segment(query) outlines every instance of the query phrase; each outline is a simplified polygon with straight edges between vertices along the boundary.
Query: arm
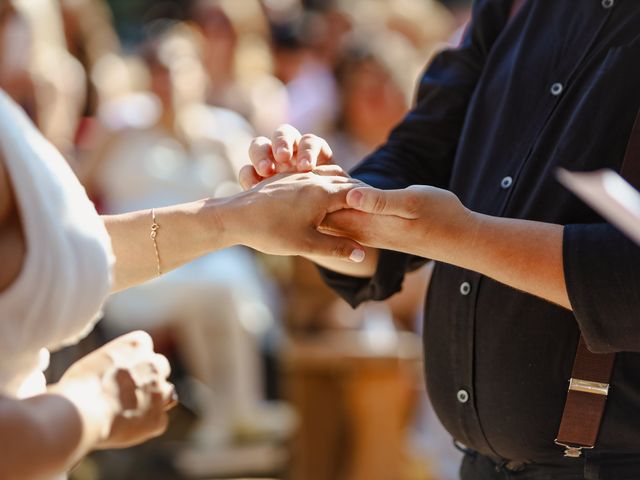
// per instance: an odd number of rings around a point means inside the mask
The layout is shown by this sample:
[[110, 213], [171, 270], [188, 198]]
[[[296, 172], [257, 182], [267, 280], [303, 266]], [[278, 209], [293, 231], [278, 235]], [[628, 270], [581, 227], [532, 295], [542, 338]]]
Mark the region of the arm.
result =
[[[475, 3], [472, 22], [459, 48], [446, 50], [435, 57], [419, 83], [416, 104], [399, 125], [392, 131], [386, 143], [362, 162], [351, 174], [356, 179], [373, 186], [385, 189], [395, 189], [417, 184], [447, 187], [457, 146], [469, 103], [478, 80], [483, 71], [486, 58], [494, 42], [508, 21], [512, 1], [480, 0]], [[326, 268], [325, 279], [353, 304], [371, 298], [379, 299], [388, 297], [402, 286], [402, 274], [398, 278], [397, 269], [413, 269], [422, 260], [367, 248], [367, 261], [363, 264], [348, 264], [339, 260], [311, 257], [313, 261]], [[275, 131], [272, 140], [262, 137], [255, 140], [249, 153], [254, 167], [246, 167], [241, 173], [241, 182], [245, 188], [277, 172], [286, 171], [304, 171], [332, 161], [332, 153], [326, 142], [312, 135], [302, 135], [290, 126], [284, 126]], [[363, 278], [373, 278], [366, 283]]]
[[74, 388], [69, 385], [53, 385], [49, 393], [24, 400], [17, 400], [0, 397], [0, 448], [3, 453], [0, 459], [0, 479], [29, 479], [50, 476], [66, 471], [102, 439], [104, 429], [108, 427], [114, 416], [113, 410], [95, 385], [88, 382]]
[[[231, 246], [227, 238], [219, 218], [220, 210], [225, 209], [225, 202], [216, 200], [203, 200], [195, 202], [163, 208], [155, 210], [156, 221], [159, 226], [156, 238], [160, 260], [161, 272], [165, 273], [209, 252]], [[153, 221], [150, 210], [126, 213], [126, 214], [103, 216], [104, 223], [111, 238], [112, 245], [116, 259], [112, 291], [119, 291], [152, 279], [158, 275], [156, 254], [153, 241], [150, 236]]]
[[569, 225], [565, 226], [525, 220], [494, 217], [468, 211], [451, 192], [431, 187], [415, 186], [404, 190], [386, 191], [367, 188], [355, 189], [347, 196], [347, 203], [354, 209], [333, 213], [326, 218], [323, 228], [334, 233], [348, 235], [361, 243], [427, 257], [478, 272], [514, 288], [539, 297], [573, 311], [588, 346], [594, 352], [640, 351], [640, 331], [637, 320], [640, 309], [640, 248], [609, 224]]
[[[166, 272], [209, 252], [235, 245], [245, 245], [264, 252], [279, 255], [304, 255], [338, 259], [345, 263], [359, 264], [366, 260], [366, 255], [361, 246], [352, 240], [319, 233], [316, 229], [326, 214], [344, 207], [347, 192], [359, 184], [349, 178], [332, 176], [330, 171], [277, 176], [245, 192], [229, 198], [204, 200], [155, 210], [159, 230], [156, 238], [162, 272]], [[157, 276], [157, 260], [154, 246], [150, 236], [152, 218], [149, 210], [127, 214], [104, 217], [116, 257], [114, 291], [126, 288]]]
[[579, 224], [567, 225], [564, 230], [563, 249], [564, 272], [568, 294], [575, 315], [587, 344], [593, 352], [640, 352], [640, 329], [638, 325], [640, 304], [640, 248], [613, 226], [601, 223], [583, 225]]
[[151, 338], [143, 332], [132, 332], [109, 343], [73, 364], [58, 383], [50, 386], [47, 393], [23, 400], [0, 397], [0, 449], [3, 453], [0, 457], [0, 478], [21, 480], [53, 476], [67, 470], [89, 451], [98, 448], [119, 448], [144, 441], [163, 432], [167, 422], [166, 410], [172, 407], [172, 387], [166, 380], [170, 372], [169, 364], [165, 358], [154, 353]]
[[347, 198], [349, 205], [358, 210], [347, 210], [330, 215], [325, 221], [325, 228], [333, 232], [350, 236], [363, 244], [398, 251], [447, 263], [478, 272], [519, 290], [532, 294], [571, 310], [564, 277], [563, 264], [563, 226], [524, 220], [493, 217], [472, 212], [465, 208], [453, 193], [432, 187], [416, 186], [403, 190], [385, 191], [367, 188], [353, 190]]

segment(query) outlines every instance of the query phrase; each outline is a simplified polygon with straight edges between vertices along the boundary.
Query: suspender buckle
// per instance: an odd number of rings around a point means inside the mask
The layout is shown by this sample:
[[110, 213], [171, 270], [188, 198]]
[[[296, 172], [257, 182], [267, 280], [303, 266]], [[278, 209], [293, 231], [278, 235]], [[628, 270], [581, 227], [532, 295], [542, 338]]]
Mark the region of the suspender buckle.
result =
[[571, 378], [569, 383], [569, 390], [577, 391], [587, 393], [608, 396], [609, 384]]
[[582, 449], [593, 449], [593, 446], [574, 446], [565, 444], [560, 442], [557, 439], [553, 441], [555, 444], [560, 446], [565, 447], [564, 456], [570, 458], [580, 458], [582, 455]]

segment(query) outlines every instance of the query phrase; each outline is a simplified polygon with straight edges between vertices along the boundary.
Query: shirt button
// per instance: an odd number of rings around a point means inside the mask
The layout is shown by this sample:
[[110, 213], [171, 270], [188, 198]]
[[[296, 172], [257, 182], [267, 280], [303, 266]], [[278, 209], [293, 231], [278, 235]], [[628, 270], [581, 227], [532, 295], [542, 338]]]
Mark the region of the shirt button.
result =
[[557, 96], [561, 94], [563, 90], [563, 86], [561, 83], [557, 82], [555, 83], [553, 83], [550, 89], [550, 91], [552, 95]]
[[471, 286], [469, 282], [463, 282], [460, 286], [460, 293], [465, 296], [469, 294], [471, 291]]
[[502, 189], [506, 189], [505, 190], [510, 188], [513, 182], [513, 180], [511, 176], [505, 176], [501, 181], [500, 185]]
[[615, 1], [613, 0], [602, 0], [602, 7], [606, 9], [608, 9], [612, 7], [614, 5]]
[[461, 403], [463, 404], [468, 402], [469, 398], [469, 394], [466, 390], [462, 389], [460, 389], [457, 393], [457, 400]]

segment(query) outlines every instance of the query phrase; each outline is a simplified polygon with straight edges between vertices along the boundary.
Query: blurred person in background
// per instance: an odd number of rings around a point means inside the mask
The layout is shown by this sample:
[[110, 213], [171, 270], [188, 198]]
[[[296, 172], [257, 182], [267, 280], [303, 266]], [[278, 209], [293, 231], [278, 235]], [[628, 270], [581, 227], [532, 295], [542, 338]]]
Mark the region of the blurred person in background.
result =
[[86, 82], [85, 108], [83, 113], [86, 117], [95, 115], [98, 101], [98, 93], [92, 79], [92, 74], [97, 63], [106, 56], [119, 54], [121, 46], [112, 24], [111, 13], [106, 3], [102, 0], [59, 0], [61, 8], [65, 37], [68, 50], [82, 65], [86, 73], [85, 84]]
[[208, 78], [206, 100], [209, 105], [227, 108], [243, 115], [260, 134], [270, 132], [287, 120], [288, 97], [285, 85], [273, 75], [274, 64], [271, 53], [269, 23], [263, 8], [258, 0], [247, 0], [240, 2], [233, 0], [197, 0], [192, 4], [191, 13], [194, 27], [200, 36], [203, 65]]
[[31, 75], [29, 60], [32, 48], [31, 30], [24, 16], [15, 8], [11, 2], [3, 1], [0, 5], [0, 88], [4, 89], [29, 115], [33, 119], [37, 122], [37, 111], [35, 86]]
[[390, 130], [405, 115], [408, 110], [413, 78], [409, 73], [418, 69], [414, 66], [417, 60], [413, 46], [401, 36], [390, 32], [378, 34], [374, 39], [371, 35], [371, 31], [354, 32], [350, 42], [345, 45], [341, 61], [337, 67], [337, 77], [340, 95], [340, 116], [333, 135], [328, 138], [337, 163], [346, 170], [351, 169], [365, 154], [383, 143]]
[[[159, 333], [170, 329], [190, 374], [206, 388], [198, 388], [202, 420], [194, 436], [197, 446], [210, 452], [213, 447], [224, 458], [224, 447], [233, 444], [240, 435], [281, 438], [287, 436], [290, 428], [289, 412], [284, 405], [263, 403], [260, 357], [261, 338], [275, 326], [273, 292], [253, 253], [240, 246], [205, 256], [155, 281], [112, 297], [106, 307], [106, 324], [118, 332], [135, 326]], [[241, 116], [227, 109], [206, 105], [207, 78], [201, 62], [201, 54], [195, 33], [185, 24], [175, 24], [150, 39], [142, 48], [142, 58], [149, 73], [149, 91], [126, 95], [102, 105], [98, 115], [108, 134], [92, 160], [92, 172], [86, 179], [108, 214], [186, 202], [209, 196], [223, 197], [237, 192], [236, 171], [244, 161], [253, 130]]]
[[321, 19], [316, 13], [299, 11], [294, 8], [290, 11], [275, 10], [271, 12], [271, 29], [275, 76], [286, 86], [288, 100], [286, 117], [287, 122], [303, 131], [328, 132], [335, 121], [337, 115], [338, 95], [336, 82], [330, 65], [318, 54], [317, 47], [323, 33]]
[[28, 26], [29, 39], [15, 39], [12, 56], [19, 52], [26, 58], [28, 72], [34, 85], [35, 111], [34, 119], [43, 134], [68, 156], [72, 156], [76, 132], [84, 109], [86, 97], [85, 85], [86, 75], [80, 62], [69, 53], [66, 42], [62, 15], [60, 5], [57, 0], [10, 0], [14, 7], [20, 14]]

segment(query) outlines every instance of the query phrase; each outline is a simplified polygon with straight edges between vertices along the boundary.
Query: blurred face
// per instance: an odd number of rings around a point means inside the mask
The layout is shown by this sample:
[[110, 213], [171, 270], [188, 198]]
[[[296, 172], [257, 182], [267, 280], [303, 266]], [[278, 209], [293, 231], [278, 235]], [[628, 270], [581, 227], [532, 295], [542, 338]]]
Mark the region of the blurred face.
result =
[[172, 92], [172, 85], [171, 74], [168, 68], [159, 63], [153, 63], [149, 68], [151, 79], [151, 90], [160, 100], [163, 106], [166, 108], [172, 105], [172, 101], [173, 97]]
[[344, 113], [348, 128], [354, 132], [370, 132], [371, 142], [383, 142], [390, 129], [401, 120], [407, 109], [406, 99], [403, 93], [393, 80], [379, 64], [373, 61], [365, 61], [353, 69], [347, 76], [344, 88]]
[[216, 7], [202, 7], [196, 10], [195, 17], [200, 28], [206, 44], [204, 51], [204, 63], [211, 76], [215, 78], [219, 76], [229, 75], [232, 69], [236, 46], [237, 41], [236, 34], [229, 19], [221, 9]]
[[308, 55], [308, 51], [304, 49], [287, 49], [283, 48], [274, 50], [274, 75], [281, 81], [286, 84], [287, 84], [297, 77], [300, 72], [303, 63]]

